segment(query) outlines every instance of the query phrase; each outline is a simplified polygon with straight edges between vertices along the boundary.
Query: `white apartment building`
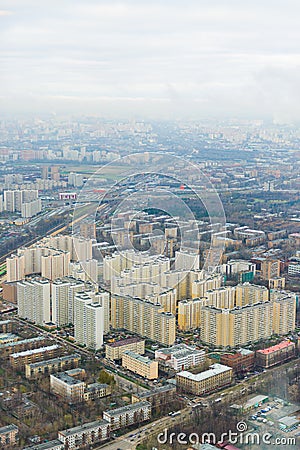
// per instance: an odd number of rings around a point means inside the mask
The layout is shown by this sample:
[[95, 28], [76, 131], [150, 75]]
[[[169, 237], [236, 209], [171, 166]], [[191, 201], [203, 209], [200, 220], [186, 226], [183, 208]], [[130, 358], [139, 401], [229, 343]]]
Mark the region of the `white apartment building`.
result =
[[61, 431], [58, 432], [58, 439], [64, 444], [64, 448], [73, 449], [77, 449], [82, 448], [83, 445], [90, 444], [107, 440], [110, 434], [110, 428], [109, 423], [105, 420], [100, 420], [92, 422], [83, 424], [79, 426]]
[[104, 324], [104, 307], [99, 303], [95, 303], [95, 295], [84, 292], [80, 293], [76, 293], [74, 301], [74, 337], [77, 342], [90, 348], [97, 349], [101, 348], [103, 344]]
[[17, 295], [18, 313], [19, 317], [29, 320], [39, 325], [43, 325], [51, 321], [51, 307], [50, 284], [49, 280], [41, 278], [34, 278], [30, 280], [17, 282]]
[[142, 402], [138, 402], [119, 408], [103, 412], [103, 419], [109, 423], [111, 430], [115, 430], [137, 423], [145, 421], [150, 419], [151, 415], [151, 404], [146, 401]]
[[74, 302], [75, 294], [84, 290], [85, 285], [82, 281], [74, 279], [70, 277], [60, 279], [56, 279], [51, 285], [52, 307], [52, 321], [58, 326], [63, 326], [74, 322]]

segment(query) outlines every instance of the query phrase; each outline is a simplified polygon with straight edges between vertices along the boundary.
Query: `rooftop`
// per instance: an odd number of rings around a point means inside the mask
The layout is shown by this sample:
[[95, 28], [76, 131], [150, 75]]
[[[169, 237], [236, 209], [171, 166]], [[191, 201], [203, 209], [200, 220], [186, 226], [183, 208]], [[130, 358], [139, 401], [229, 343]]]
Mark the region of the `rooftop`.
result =
[[288, 341], [284, 341], [280, 343], [268, 348], [260, 350], [257, 351], [257, 353], [265, 354], [269, 354], [275, 352], [289, 347], [290, 346], [294, 346], [296, 345], [292, 342]]
[[24, 450], [50, 450], [60, 445], [63, 447], [64, 445], [61, 440], [55, 439], [57, 440], [54, 440], [46, 442], [32, 446], [24, 448]]
[[47, 366], [53, 364], [53, 365], [57, 364], [61, 362], [72, 360], [74, 358], [79, 358], [80, 360], [81, 356], [78, 354], [70, 354], [72, 355], [67, 355], [60, 357], [47, 360], [33, 363], [27, 365], [31, 368]]
[[18, 427], [14, 424], [10, 424], [0, 428], [0, 435], [3, 434], [13, 431], [18, 431]]
[[40, 347], [35, 349], [27, 350], [21, 352], [15, 353], [10, 355], [10, 357], [15, 358], [21, 357], [33, 354], [42, 353], [53, 350], [58, 349], [59, 347], [59, 346], [55, 344], [53, 345], [44, 347]]
[[126, 355], [127, 355], [132, 358], [144, 364], [150, 365], [151, 364], [156, 361], [154, 361], [152, 360], [147, 357], [140, 355], [134, 352], [128, 350], [123, 352], [123, 356]]
[[56, 373], [55, 375], [51, 374], [51, 379], [55, 378], [69, 385], [84, 384], [84, 382], [77, 379], [73, 377], [65, 372], [60, 372], [62, 373]]
[[37, 336], [37, 337], [21, 340], [20, 341], [10, 342], [3, 344], [0, 345], [0, 349], [8, 348], [11, 347], [20, 345], [24, 345], [28, 344], [32, 342], [41, 341], [45, 340], [45, 338], [41, 336]]
[[129, 411], [133, 411], [138, 410], [141, 408], [146, 408], [151, 407], [150, 403], [146, 401], [141, 401], [143, 402], [137, 402], [133, 404], [128, 405], [118, 408], [111, 410], [104, 411], [104, 413], [110, 416], [116, 416], [121, 415]]
[[174, 385], [168, 384], [169, 385], [165, 385], [152, 390], [147, 390], [134, 394], [137, 397], [141, 399], [143, 399], [151, 397], [158, 394], [163, 393], [170, 391], [174, 391], [176, 389]]
[[106, 345], [110, 347], [120, 347], [122, 346], [131, 344], [143, 341], [143, 339], [136, 337], [131, 337], [126, 339], [117, 341], [112, 343], [107, 343]]
[[228, 371], [232, 371], [232, 368], [231, 368], [227, 366], [216, 363], [216, 364], [212, 365], [210, 369], [203, 372], [197, 373], [199, 374], [194, 374], [188, 371], [183, 371], [177, 374], [178, 377], [188, 378], [189, 379], [198, 382]]
[[78, 434], [102, 425], [103, 426], [107, 425], [108, 427], [108, 422], [105, 420], [99, 420], [101, 421], [96, 421], [83, 424], [82, 425], [71, 428], [57, 432], [60, 433], [58, 434], [67, 437], [69, 436]]

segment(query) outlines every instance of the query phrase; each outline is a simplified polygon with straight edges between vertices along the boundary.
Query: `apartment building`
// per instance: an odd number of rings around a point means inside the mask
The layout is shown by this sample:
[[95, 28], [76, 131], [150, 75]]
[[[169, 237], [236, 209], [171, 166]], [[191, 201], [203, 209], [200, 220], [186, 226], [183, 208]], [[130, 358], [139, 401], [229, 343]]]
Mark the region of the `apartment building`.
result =
[[158, 362], [150, 359], [147, 357], [142, 356], [136, 353], [127, 350], [122, 353], [122, 366], [127, 369], [149, 380], [158, 379]]
[[177, 373], [176, 378], [177, 388], [178, 392], [183, 392], [190, 393], [196, 395], [202, 395], [210, 393], [214, 391], [223, 387], [228, 386], [232, 383], [232, 368], [219, 364], [215, 364], [210, 367], [210, 369], [203, 372], [197, 374], [193, 374], [187, 371], [184, 371]]
[[75, 279], [70, 277], [56, 279], [51, 285], [52, 309], [52, 322], [59, 326], [64, 326], [74, 322], [74, 302], [75, 294], [84, 290], [85, 286], [84, 282]]
[[109, 423], [111, 430], [115, 430], [146, 421], [150, 419], [151, 415], [151, 404], [145, 400], [141, 402], [137, 402], [133, 404], [121, 407], [116, 409], [105, 411], [103, 413], [103, 419]]
[[10, 353], [15, 353], [26, 350], [30, 350], [36, 348], [45, 343], [46, 339], [42, 336], [37, 336], [37, 337], [26, 339], [21, 340], [13, 342], [10, 342], [3, 344], [0, 345], [0, 353], [2, 358], [5, 357], [9, 357]]
[[166, 385], [162, 386], [155, 389], [141, 391], [143, 392], [132, 393], [132, 403], [138, 403], [136, 402], [146, 401], [150, 403], [152, 407], [157, 407], [161, 405], [165, 405], [170, 403], [175, 400], [176, 392], [176, 386], [171, 384]]
[[155, 351], [155, 359], [162, 361], [167, 365], [172, 368], [176, 371], [180, 371], [185, 370], [191, 367], [197, 366], [201, 364], [205, 361], [205, 350], [198, 350], [194, 347], [188, 346], [185, 344], [179, 344], [171, 347], [159, 349]]
[[178, 303], [178, 328], [183, 331], [200, 328], [201, 324], [201, 310], [202, 306], [209, 304], [207, 298], [195, 298], [191, 300], [183, 300]]
[[200, 335], [202, 341], [217, 347], [238, 347], [253, 342], [271, 337], [273, 329], [273, 305], [270, 301], [251, 305], [247, 305], [243, 307], [238, 307], [231, 309], [219, 309], [212, 306], [206, 306], [202, 307], [201, 316], [201, 330]]
[[14, 342], [18, 341], [19, 338], [20, 337], [12, 333], [0, 333], [0, 345], [3, 344]]
[[286, 280], [285, 277], [275, 277], [269, 279], [269, 289], [276, 289], [281, 290], [285, 289]]
[[18, 313], [19, 317], [26, 319], [33, 322], [38, 325], [44, 325], [51, 321], [51, 298], [50, 291], [51, 285], [49, 280], [44, 278], [33, 278], [33, 279], [21, 281], [17, 283], [17, 295]]
[[24, 450], [65, 450], [65, 446], [61, 440], [57, 439], [56, 439], [46, 442], [45, 442], [28, 447], [24, 448]]
[[29, 218], [33, 217], [42, 211], [42, 203], [41, 199], [37, 199], [29, 202], [22, 203], [21, 208], [21, 216], [24, 218]]
[[69, 273], [70, 253], [47, 247], [44, 244], [42, 240], [40, 242], [31, 247], [25, 248], [19, 248], [16, 253], [6, 259], [7, 269], [7, 281], [12, 282], [24, 280], [25, 276], [35, 274], [53, 280], [57, 278], [67, 276]]
[[23, 204], [32, 202], [38, 199], [38, 190], [28, 190], [24, 189], [22, 190], [4, 190], [3, 203], [4, 210], [11, 212], [21, 212]]
[[110, 428], [109, 423], [105, 420], [99, 420], [92, 422], [83, 424], [79, 426], [61, 431], [58, 432], [58, 439], [62, 442], [64, 446], [63, 448], [74, 449], [79, 449], [84, 446], [89, 445], [109, 439], [110, 433]]
[[0, 321], [0, 332], [3, 333], [11, 333], [13, 330], [13, 321], [9, 320], [4, 320]]
[[85, 375], [84, 369], [77, 368], [50, 375], [50, 388], [52, 392], [66, 400], [70, 404], [76, 404], [85, 401], [93, 401], [111, 394], [111, 386], [96, 382], [87, 385], [82, 379]]
[[260, 302], [267, 302], [269, 299], [269, 293], [268, 289], [264, 286], [256, 285], [248, 283], [238, 284], [235, 288], [236, 292], [236, 306], [242, 306], [254, 304]]
[[221, 288], [224, 278], [221, 274], [216, 274], [214, 275], [206, 275], [204, 279], [202, 279], [196, 280], [192, 282], [192, 298], [198, 298], [205, 297], [207, 291], [210, 291], [216, 289]]
[[11, 424], [0, 428], [0, 445], [1, 449], [9, 448], [18, 444], [19, 438], [18, 434], [19, 432], [18, 426], [14, 425], [15, 424]]
[[110, 385], [98, 383], [96, 383], [98, 382], [87, 385], [84, 392], [84, 400], [87, 401], [92, 401], [111, 395], [111, 387]]
[[266, 369], [271, 367], [285, 362], [295, 357], [296, 353], [296, 347], [294, 343], [288, 340], [280, 343], [276, 345], [269, 347], [265, 349], [256, 351], [256, 365]]
[[206, 291], [205, 296], [207, 299], [207, 304], [210, 305], [215, 306], [215, 307], [224, 309], [227, 308], [233, 308], [235, 304], [236, 287], [226, 286], [226, 287], [222, 287], [211, 290]]
[[44, 360], [48, 358], [53, 358], [58, 356], [60, 351], [60, 347], [55, 344], [49, 346], [37, 348], [30, 350], [26, 350], [21, 352], [10, 354], [9, 359], [11, 366], [15, 368], [24, 368], [26, 364], [28, 364], [39, 361]]
[[50, 374], [50, 388], [51, 392], [66, 400], [70, 404], [76, 404], [84, 401], [84, 394], [86, 383], [70, 375], [68, 371], [54, 374]]
[[75, 294], [74, 303], [74, 336], [76, 341], [81, 344], [96, 350], [101, 348], [103, 344], [104, 324], [104, 307], [99, 303], [95, 302], [95, 293], [80, 292]]
[[49, 374], [75, 368], [77, 368], [82, 357], [78, 354], [71, 354], [73, 355], [68, 355], [60, 357], [38, 362], [25, 365], [25, 375], [27, 379], [33, 379], [41, 375]]
[[130, 297], [111, 295], [111, 316], [112, 328], [119, 329], [127, 329], [127, 330], [165, 345], [172, 345], [175, 340], [176, 325], [175, 316], [170, 313], [166, 313], [160, 305], [155, 305], [149, 302]]
[[43, 240], [48, 247], [70, 253], [70, 257], [71, 261], [86, 261], [92, 259], [92, 251], [93, 239], [86, 239], [80, 236], [72, 235], [58, 235], [48, 237]]
[[295, 330], [296, 322], [296, 303], [297, 303], [295, 295], [288, 295], [283, 293], [278, 297], [273, 300], [273, 331], [275, 334], [284, 335], [288, 334], [290, 332]]
[[110, 343], [105, 344], [105, 358], [112, 360], [121, 360], [123, 351], [131, 351], [137, 354], [145, 354], [145, 340], [137, 337], [131, 337], [133, 338], [122, 339], [124, 340], [117, 341]]

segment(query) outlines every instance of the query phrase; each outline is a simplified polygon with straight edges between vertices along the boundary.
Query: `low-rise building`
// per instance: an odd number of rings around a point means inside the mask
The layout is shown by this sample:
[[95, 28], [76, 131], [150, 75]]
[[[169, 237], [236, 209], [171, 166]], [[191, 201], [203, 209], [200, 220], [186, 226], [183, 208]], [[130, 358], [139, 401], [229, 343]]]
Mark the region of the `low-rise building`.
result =
[[158, 362], [130, 351], [125, 351], [122, 355], [122, 366], [127, 369], [149, 380], [152, 380], [158, 378]]
[[84, 382], [75, 378], [66, 372], [59, 372], [61, 373], [51, 374], [50, 377], [50, 388], [52, 392], [66, 400], [69, 404], [74, 404], [82, 402], [84, 399], [84, 393], [86, 385]]
[[13, 342], [9, 342], [5, 344], [0, 344], [0, 349], [1, 357], [7, 357], [12, 353], [14, 353], [26, 350], [30, 350], [36, 348], [38, 348], [40, 345], [45, 343], [45, 338], [42, 336], [38, 336], [36, 337], [27, 339], [23, 339], [18, 341]]
[[35, 378], [43, 374], [49, 374], [66, 370], [78, 367], [81, 356], [78, 354], [71, 354], [73, 355], [68, 355], [57, 358], [47, 360], [29, 364], [25, 364], [25, 375], [27, 379]]
[[125, 339], [106, 344], [105, 349], [106, 354], [105, 355], [107, 359], [116, 360], [120, 360], [122, 357], [122, 353], [127, 350], [132, 351], [138, 354], [145, 354], [145, 340], [137, 337], [133, 337]]
[[132, 393], [132, 403], [144, 401], [148, 401], [152, 407], [158, 407], [156, 406], [167, 404], [173, 401], [176, 394], [176, 386], [171, 384], [165, 385], [152, 390], [145, 390], [141, 392]]
[[155, 351], [155, 359], [160, 360], [165, 362], [165, 364], [172, 368], [176, 371], [180, 370], [181, 371], [202, 364], [205, 360], [205, 350], [199, 350], [194, 347], [183, 344], [179, 344], [168, 348], [163, 348]]
[[96, 382], [88, 385], [81, 379], [84, 377], [85, 373], [84, 369], [76, 368], [63, 372], [50, 375], [50, 388], [52, 392], [65, 399], [68, 403], [73, 404], [79, 403], [85, 401], [92, 401], [107, 396], [111, 394], [111, 386], [99, 383]]
[[13, 322], [10, 320], [2, 320], [4, 321], [0, 321], [0, 332], [3, 333], [8, 333], [12, 332], [13, 328]]
[[78, 449], [84, 446], [95, 443], [104, 441], [109, 438], [110, 428], [109, 423], [105, 420], [100, 420], [88, 423], [75, 427], [58, 432], [58, 439], [64, 444], [64, 448], [73, 449]]
[[19, 437], [18, 435], [19, 431], [18, 427], [14, 424], [11, 424], [0, 428], [0, 445], [1, 449], [10, 448], [8, 447], [14, 446], [18, 444]]
[[10, 333], [6, 333], [0, 333], [0, 344], [5, 344], [7, 343], [14, 342], [18, 341], [19, 337], [15, 334], [8, 332]]
[[248, 411], [252, 409], [257, 408], [261, 403], [261, 405], [267, 402], [268, 402], [269, 398], [267, 396], [263, 395], [257, 395], [247, 400], [247, 402], [242, 406], [241, 407], [244, 411]]
[[84, 400], [87, 401], [91, 401], [104, 397], [109, 396], [111, 393], [111, 386], [107, 384], [101, 384], [96, 382], [91, 384], [87, 385], [84, 392]]
[[222, 354], [220, 358], [220, 363], [229, 367], [232, 367], [234, 374], [244, 373], [253, 370], [254, 364], [255, 354], [253, 351], [246, 349], [241, 349], [236, 353], [230, 353]]
[[63, 450], [65, 449], [65, 445], [64, 444], [61, 440], [56, 439], [51, 441], [41, 443], [39, 444], [24, 448], [24, 450]]
[[54, 345], [43, 347], [37, 348], [30, 350], [26, 350], [22, 352], [14, 353], [9, 356], [10, 363], [12, 367], [24, 368], [25, 364], [29, 364], [38, 361], [44, 360], [48, 357], [54, 357], [58, 356], [60, 349], [59, 345], [54, 344]]
[[177, 388], [178, 392], [184, 392], [193, 394], [198, 395], [202, 395], [207, 394], [216, 390], [222, 387], [228, 386], [231, 384], [233, 371], [231, 367], [229, 367], [216, 363], [210, 367], [210, 369], [200, 373], [196, 374], [186, 371], [179, 372], [176, 376]]
[[103, 413], [103, 419], [109, 423], [111, 430], [115, 430], [132, 425], [138, 423], [149, 420], [151, 416], [151, 404], [146, 401], [142, 401], [116, 409], [105, 411]]
[[296, 348], [295, 343], [287, 340], [280, 343], [271, 347], [261, 350], [256, 351], [256, 365], [263, 368], [268, 368], [283, 362], [287, 361], [295, 356], [296, 352]]

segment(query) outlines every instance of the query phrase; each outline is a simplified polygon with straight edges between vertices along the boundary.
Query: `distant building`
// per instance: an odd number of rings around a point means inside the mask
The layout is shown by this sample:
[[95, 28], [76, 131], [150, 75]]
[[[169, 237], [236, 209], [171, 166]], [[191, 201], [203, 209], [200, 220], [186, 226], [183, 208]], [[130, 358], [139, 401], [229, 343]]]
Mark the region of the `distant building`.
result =
[[178, 392], [183, 392], [190, 393], [196, 395], [200, 395], [208, 394], [222, 387], [229, 386], [232, 381], [232, 368], [219, 364], [213, 364], [210, 369], [203, 372], [197, 374], [193, 374], [187, 371], [184, 371], [177, 373], [176, 378], [177, 388]]
[[285, 284], [286, 280], [285, 277], [274, 277], [269, 279], [269, 289], [277, 289], [281, 290], [285, 289]]

